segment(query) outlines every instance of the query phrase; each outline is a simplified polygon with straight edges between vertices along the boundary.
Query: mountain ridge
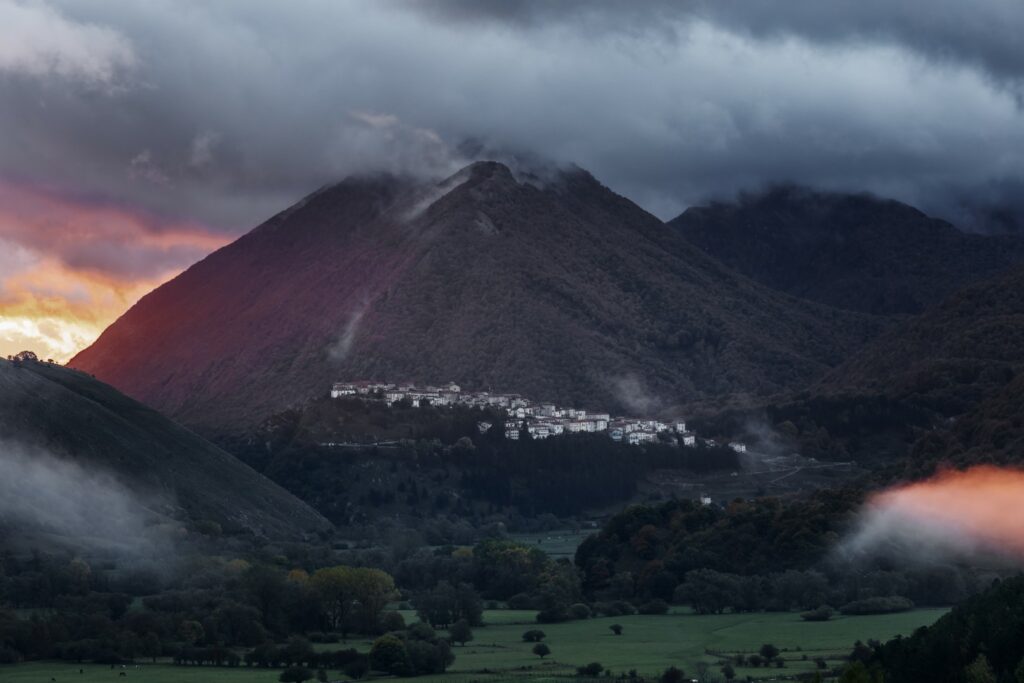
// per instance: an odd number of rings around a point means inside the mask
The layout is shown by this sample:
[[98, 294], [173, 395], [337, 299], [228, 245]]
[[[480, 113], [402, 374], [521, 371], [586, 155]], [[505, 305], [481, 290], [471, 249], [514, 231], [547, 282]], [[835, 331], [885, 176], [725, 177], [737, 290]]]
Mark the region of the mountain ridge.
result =
[[317, 191], [147, 295], [71, 362], [191, 426], [212, 431], [251, 425], [277, 410], [326, 392], [334, 378], [355, 377], [433, 382], [456, 378], [472, 386], [497, 386], [565, 402], [627, 408], [636, 399], [669, 405], [721, 394], [767, 393], [807, 382], [838, 362], [883, 325], [877, 319], [801, 302], [762, 288], [699, 252], [658, 220], [578, 168], [540, 179], [495, 162], [476, 162], [438, 184], [385, 176], [349, 179]]
[[759, 193], [742, 194], [735, 202], [714, 202], [705, 206], [692, 207], [668, 223], [708, 254], [765, 285], [791, 295], [848, 310], [885, 315], [917, 314], [936, 304], [962, 286], [994, 275], [1024, 261], [1024, 240], [1010, 235], [993, 236], [965, 233], [946, 221], [930, 217], [908, 204], [863, 193], [852, 194], [818, 191], [792, 185], [780, 185]]

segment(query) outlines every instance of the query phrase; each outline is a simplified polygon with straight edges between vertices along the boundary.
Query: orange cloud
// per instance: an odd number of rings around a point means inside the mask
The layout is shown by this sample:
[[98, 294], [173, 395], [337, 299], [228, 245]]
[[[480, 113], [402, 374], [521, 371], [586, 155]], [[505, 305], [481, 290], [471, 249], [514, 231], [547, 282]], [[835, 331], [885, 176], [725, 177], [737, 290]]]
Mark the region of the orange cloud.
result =
[[167, 222], [121, 207], [66, 199], [32, 188], [0, 182], [0, 356], [31, 348], [42, 356], [64, 362], [94, 340], [102, 330], [142, 296], [230, 239], [195, 223]]
[[930, 549], [967, 554], [979, 552], [993, 552], [1024, 561], [1024, 517], [1019, 512], [1020, 501], [1024, 499], [1024, 470], [982, 465], [964, 471], [950, 470], [942, 472], [927, 480], [890, 489], [875, 496], [869, 501], [862, 530], [854, 541], [856, 546], [867, 549], [895, 541], [906, 547], [914, 547], [921, 551]]

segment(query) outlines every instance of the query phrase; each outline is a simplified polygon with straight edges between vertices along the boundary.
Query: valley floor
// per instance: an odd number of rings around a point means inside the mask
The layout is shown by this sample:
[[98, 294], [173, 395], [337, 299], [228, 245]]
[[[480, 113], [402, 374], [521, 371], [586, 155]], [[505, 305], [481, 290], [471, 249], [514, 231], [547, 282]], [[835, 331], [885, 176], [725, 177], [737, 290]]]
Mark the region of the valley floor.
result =
[[[680, 611], [668, 615], [604, 618], [537, 626], [534, 611], [494, 610], [485, 612], [486, 627], [474, 629], [475, 639], [464, 646], [455, 646], [456, 662], [447, 674], [414, 679], [423, 683], [493, 681], [527, 678], [534, 680], [571, 677], [577, 667], [596, 660], [616, 675], [633, 669], [651, 678], [673, 664], [693, 674], [700, 662], [705, 662], [715, 674], [728, 657], [753, 654], [766, 642], [781, 648], [785, 669], [736, 667], [737, 678], [777, 678], [814, 670], [816, 657], [826, 658], [829, 668], [840, 666], [856, 640], [887, 640], [899, 634], [907, 636], [920, 626], [933, 624], [947, 609], [921, 609], [899, 614], [834, 618], [827, 622], [803, 622], [796, 613], [697, 615]], [[92, 683], [129, 679], [154, 683], [273, 683], [281, 670], [176, 667], [168, 664], [141, 664], [138, 670], [130, 665], [124, 678], [107, 666], [43, 662], [0, 667], [0, 681], [7, 683], [33, 683], [50, 680]], [[540, 627], [552, 652], [543, 662], [531, 652], [532, 645], [521, 641], [523, 631]], [[624, 628], [621, 636], [614, 636], [608, 627], [616, 622]], [[369, 641], [350, 642], [361, 650], [369, 649]], [[331, 681], [347, 678], [328, 671]], [[411, 612], [404, 615], [409, 622], [416, 620]]]

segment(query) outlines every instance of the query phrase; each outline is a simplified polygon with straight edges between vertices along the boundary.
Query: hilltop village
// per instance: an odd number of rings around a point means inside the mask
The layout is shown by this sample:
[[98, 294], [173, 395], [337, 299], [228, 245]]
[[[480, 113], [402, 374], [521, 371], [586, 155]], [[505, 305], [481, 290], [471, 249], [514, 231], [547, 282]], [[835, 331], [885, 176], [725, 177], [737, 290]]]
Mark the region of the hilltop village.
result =
[[[613, 417], [607, 413], [599, 413], [573, 408], [564, 408], [550, 402], [535, 402], [517, 393], [464, 392], [458, 384], [450, 383], [440, 386], [359, 381], [334, 383], [331, 392], [332, 398], [357, 397], [373, 400], [383, 400], [389, 407], [403, 400], [414, 405], [486, 407], [504, 409], [509, 419], [505, 426], [505, 438], [516, 440], [525, 432], [535, 439], [542, 439], [567, 433], [605, 433], [614, 441], [637, 445], [648, 442], [676, 440], [681, 446], [697, 446], [697, 435], [687, 430], [685, 419], [678, 418], [667, 422], [658, 419], [630, 417]], [[746, 445], [735, 440], [727, 445], [739, 454], [747, 451]], [[483, 434], [494, 426], [488, 422], [479, 422], [478, 427]], [[706, 446], [718, 446], [714, 439], [701, 440]]]

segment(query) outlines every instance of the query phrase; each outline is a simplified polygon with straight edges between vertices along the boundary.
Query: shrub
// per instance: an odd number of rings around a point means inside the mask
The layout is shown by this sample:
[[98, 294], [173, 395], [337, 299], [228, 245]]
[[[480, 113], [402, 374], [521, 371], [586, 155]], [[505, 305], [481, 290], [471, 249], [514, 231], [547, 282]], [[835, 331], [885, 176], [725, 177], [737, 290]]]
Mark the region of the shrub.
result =
[[590, 618], [592, 614], [591, 609], [586, 604], [580, 603], [572, 604], [568, 609], [568, 616], [574, 620], [581, 620]]
[[367, 657], [361, 657], [350, 662], [344, 666], [343, 671], [344, 674], [355, 680], [363, 678], [369, 671], [369, 663]]
[[682, 683], [686, 678], [684, 671], [674, 666], [672, 666], [665, 670], [659, 678], [659, 683]]
[[577, 667], [577, 675], [583, 677], [591, 677], [591, 678], [599, 676], [604, 669], [603, 665], [597, 662], [592, 662], [584, 666]]
[[913, 601], [901, 596], [887, 596], [866, 598], [848, 603], [840, 608], [840, 613], [848, 615], [884, 614], [907, 611], [914, 607]]
[[[406, 625], [403, 615], [396, 611], [390, 611], [382, 614], [380, 620], [381, 627], [385, 632], [392, 631], [399, 631], [404, 629]], [[336, 638], [335, 640], [330, 642], [337, 642]]]
[[610, 625], [609, 628], [615, 636], [621, 635], [623, 631], [623, 627], [619, 624], [615, 623], [617, 624]]
[[546, 636], [543, 630], [536, 629], [532, 629], [525, 632], [522, 636], [522, 640], [525, 642], [539, 642], [543, 640]]
[[816, 622], [827, 621], [833, 616], [834, 612], [833, 608], [827, 605], [822, 605], [815, 609], [799, 614], [802, 620]]
[[533, 599], [528, 595], [524, 593], [520, 593], [510, 597], [507, 601], [509, 609], [522, 610], [532, 609], [534, 605]]
[[284, 683], [302, 683], [314, 678], [314, 673], [308, 668], [300, 666], [294, 666], [285, 669], [280, 675], [278, 680]]

